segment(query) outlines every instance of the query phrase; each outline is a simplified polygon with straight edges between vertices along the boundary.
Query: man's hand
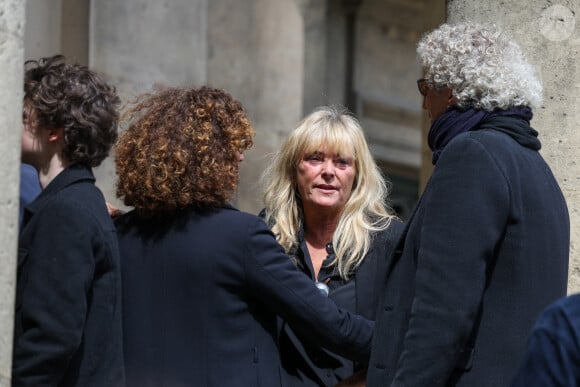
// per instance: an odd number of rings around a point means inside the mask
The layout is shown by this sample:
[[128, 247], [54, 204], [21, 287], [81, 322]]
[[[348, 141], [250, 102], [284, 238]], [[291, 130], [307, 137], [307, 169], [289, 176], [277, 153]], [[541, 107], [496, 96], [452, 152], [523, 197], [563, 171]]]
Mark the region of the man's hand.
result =
[[362, 370], [357, 372], [352, 375], [338, 383], [335, 387], [365, 387], [366, 385], [366, 375], [367, 371], [368, 370], [364, 369]]
[[118, 208], [114, 207], [114, 206], [107, 202], [106, 203], [107, 208], [109, 215], [113, 218], [115, 218], [119, 216], [124, 214], [124, 211], [123, 211]]

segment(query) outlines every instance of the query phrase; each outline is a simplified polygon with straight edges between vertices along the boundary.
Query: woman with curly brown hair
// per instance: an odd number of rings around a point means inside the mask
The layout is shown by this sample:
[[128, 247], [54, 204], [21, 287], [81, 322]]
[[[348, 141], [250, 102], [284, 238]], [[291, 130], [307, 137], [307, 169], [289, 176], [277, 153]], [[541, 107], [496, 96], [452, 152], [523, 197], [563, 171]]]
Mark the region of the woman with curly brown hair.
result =
[[297, 270], [276, 241], [266, 224], [259, 217], [238, 211], [227, 204], [237, 189], [239, 161], [243, 160], [243, 152], [253, 144], [254, 131], [241, 104], [225, 91], [206, 87], [193, 89], [171, 88], [144, 96], [130, 111], [131, 122], [116, 147], [116, 161], [119, 180], [117, 194], [134, 210], [118, 218], [117, 222], [122, 258], [124, 317], [124, 347], [128, 386], [192, 385], [215, 386], [275, 386], [283, 384], [278, 351], [277, 314], [316, 342], [348, 357], [363, 360], [368, 357], [373, 323], [337, 309], [333, 302], [323, 296], [311, 281]]

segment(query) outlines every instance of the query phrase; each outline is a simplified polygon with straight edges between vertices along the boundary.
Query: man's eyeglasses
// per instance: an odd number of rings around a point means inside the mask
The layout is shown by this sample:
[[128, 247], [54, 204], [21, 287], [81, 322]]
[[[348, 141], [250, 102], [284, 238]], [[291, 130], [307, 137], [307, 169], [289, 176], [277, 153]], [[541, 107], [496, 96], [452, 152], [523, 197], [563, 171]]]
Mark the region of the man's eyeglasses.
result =
[[417, 84], [418, 88], [420, 94], [424, 97], [426, 96], [429, 88], [427, 81], [427, 79], [423, 78], [417, 80]]

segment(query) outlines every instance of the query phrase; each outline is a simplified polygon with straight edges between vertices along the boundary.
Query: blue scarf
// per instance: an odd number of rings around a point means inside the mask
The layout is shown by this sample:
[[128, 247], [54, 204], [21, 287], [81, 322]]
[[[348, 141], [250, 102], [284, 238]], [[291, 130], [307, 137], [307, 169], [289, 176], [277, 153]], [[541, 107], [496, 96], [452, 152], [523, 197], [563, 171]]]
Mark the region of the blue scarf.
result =
[[520, 106], [505, 110], [497, 109], [491, 112], [470, 108], [466, 109], [462, 109], [454, 105], [434, 121], [428, 133], [428, 142], [429, 146], [433, 152], [432, 159], [433, 166], [435, 165], [441, 153], [447, 144], [456, 136], [461, 133], [475, 129], [482, 122], [492, 117], [505, 116], [517, 118], [526, 121], [528, 126], [533, 116], [532, 110], [526, 106]]

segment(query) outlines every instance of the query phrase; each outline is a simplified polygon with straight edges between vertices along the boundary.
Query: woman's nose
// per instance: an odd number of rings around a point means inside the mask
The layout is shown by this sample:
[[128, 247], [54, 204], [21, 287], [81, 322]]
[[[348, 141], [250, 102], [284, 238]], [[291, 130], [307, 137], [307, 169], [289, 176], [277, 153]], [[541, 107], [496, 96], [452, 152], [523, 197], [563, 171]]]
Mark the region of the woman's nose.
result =
[[323, 163], [323, 167], [322, 174], [325, 175], [333, 176], [334, 174], [334, 168], [335, 168], [333, 160], [327, 160]]

